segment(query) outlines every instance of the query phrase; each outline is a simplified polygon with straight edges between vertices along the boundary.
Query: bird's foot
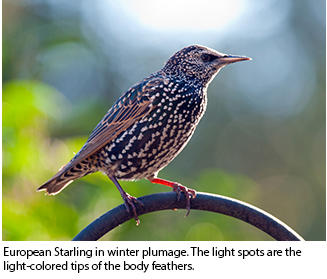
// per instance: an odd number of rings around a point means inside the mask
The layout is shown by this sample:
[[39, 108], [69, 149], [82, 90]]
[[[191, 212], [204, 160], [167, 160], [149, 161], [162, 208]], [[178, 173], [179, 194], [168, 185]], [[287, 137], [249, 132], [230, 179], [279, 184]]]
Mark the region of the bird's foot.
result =
[[144, 204], [135, 197], [130, 195], [127, 193], [125, 193], [124, 197], [123, 197], [126, 209], [129, 214], [133, 214], [134, 219], [135, 219], [137, 227], [140, 223], [140, 220], [139, 220], [136, 208], [136, 206], [134, 205], [138, 204], [143, 207], [144, 207]]
[[190, 189], [178, 183], [174, 183], [173, 187], [173, 191], [177, 193], [177, 202], [178, 200], [179, 202], [181, 193], [184, 193], [186, 198], [186, 208], [187, 212], [185, 216], [188, 216], [190, 212], [191, 206], [191, 199], [194, 199], [196, 196], [196, 191], [192, 189]]

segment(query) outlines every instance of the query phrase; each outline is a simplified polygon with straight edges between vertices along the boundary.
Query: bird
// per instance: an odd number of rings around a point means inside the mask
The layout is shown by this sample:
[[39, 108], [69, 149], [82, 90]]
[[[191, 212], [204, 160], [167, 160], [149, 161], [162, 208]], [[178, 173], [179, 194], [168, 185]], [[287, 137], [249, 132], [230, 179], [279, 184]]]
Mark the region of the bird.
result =
[[157, 173], [165, 167], [180, 153], [190, 140], [200, 120], [205, 112], [207, 104], [207, 89], [209, 84], [222, 68], [229, 64], [252, 59], [248, 57], [225, 54], [201, 45], [190, 45], [178, 51], [172, 55], [160, 70], [152, 74], [127, 90], [114, 104], [108, 111], [94, 129], [80, 151], [49, 180], [39, 187], [38, 192], [43, 190], [50, 195], [57, 194], [75, 180], [89, 174], [100, 171], [107, 175], [117, 188], [122, 196], [127, 212], [135, 218], [137, 225], [139, 220], [136, 208], [137, 203], [144, 205], [133, 196], [124, 191], [118, 180], [134, 180], [146, 179], [153, 183], [171, 187], [177, 194], [178, 201], [182, 193], [186, 196], [187, 215], [189, 214], [191, 199], [196, 198], [196, 191], [179, 183], [159, 178]]

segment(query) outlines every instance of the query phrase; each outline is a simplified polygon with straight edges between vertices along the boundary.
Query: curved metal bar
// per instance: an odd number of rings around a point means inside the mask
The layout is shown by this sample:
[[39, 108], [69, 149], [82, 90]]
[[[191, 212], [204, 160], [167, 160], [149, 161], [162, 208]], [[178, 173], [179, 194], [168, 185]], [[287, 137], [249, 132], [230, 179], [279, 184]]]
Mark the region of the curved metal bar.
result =
[[[304, 239], [289, 227], [285, 224], [273, 216], [262, 210], [244, 202], [224, 196], [198, 192], [196, 198], [191, 200], [191, 209], [196, 210], [202, 210], [214, 212], [234, 217], [250, 224], [265, 232], [276, 240], [283, 241], [303, 241]], [[132, 218], [127, 212], [124, 204], [114, 208], [101, 216], [90, 224], [74, 237], [74, 241], [83, 241], [97, 240], [116, 227], [121, 224]], [[158, 193], [141, 197], [137, 199], [143, 203], [143, 207], [137, 204], [136, 205], [139, 216], [151, 212], [172, 209], [185, 209], [186, 205], [186, 200], [183, 194], [178, 202], [176, 199], [176, 193], [172, 192], [166, 193]]]

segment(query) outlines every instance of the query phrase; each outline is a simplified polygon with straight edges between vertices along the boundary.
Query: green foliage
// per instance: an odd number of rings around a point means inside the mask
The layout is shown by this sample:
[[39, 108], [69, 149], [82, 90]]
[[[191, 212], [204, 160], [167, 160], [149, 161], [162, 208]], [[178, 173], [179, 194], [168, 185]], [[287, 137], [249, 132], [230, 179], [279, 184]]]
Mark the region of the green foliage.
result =
[[[55, 90], [41, 83], [32, 81], [13, 81], [4, 85], [3, 96], [3, 193], [3, 227], [4, 239], [13, 240], [26, 240], [56, 238], [67, 238], [67, 234], [71, 234], [76, 231], [77, 215], [74, 209], [59, 200], [51, 198], [46, 201], [41, 194], [36, 193], [36, 187], [53, 173], [56, 164], [61, 156], [67, 157], [65, 144], [61, 142], [52, 142], [49, 137], [48, 126], [48, 119], [60, 119], [60, 110], [62, 98]], [[64, 214], [68, 214], [65, 218], [61, 218]]]

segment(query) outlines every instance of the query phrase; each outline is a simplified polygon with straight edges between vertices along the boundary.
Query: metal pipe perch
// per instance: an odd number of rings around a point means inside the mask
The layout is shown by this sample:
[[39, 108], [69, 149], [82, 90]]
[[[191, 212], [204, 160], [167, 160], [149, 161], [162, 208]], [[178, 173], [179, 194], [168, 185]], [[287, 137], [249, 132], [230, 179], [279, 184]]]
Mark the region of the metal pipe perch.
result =
[[[268, 213], [262, 210], [244, 202], [224, 196], [201, 192], [197, 192], [196, 198], [191, 200], [191, 209], [209, 211], [219, 213], [233, 217], [248, 223], [265, 232], [276, 240], [283, 241], [304, 241], [304, 239], [287, 225]], [[127, 213], [124, 203], [110, 210], [95, 220], [74, 237], [73, 241], [91, 241], [97, 240], [119, 225], [133, 218]], [[158, 193], [144, 196], [137, 199], [142, 202], [144, 206], [136, 205], [138, 215], [140, 216], [147, 213], [156, 211], [172, 209], [185, 209], [186, 205], [186, 200], [183, 194], [178, 202], [176, 198], [176, 193], [172, 192]]]

